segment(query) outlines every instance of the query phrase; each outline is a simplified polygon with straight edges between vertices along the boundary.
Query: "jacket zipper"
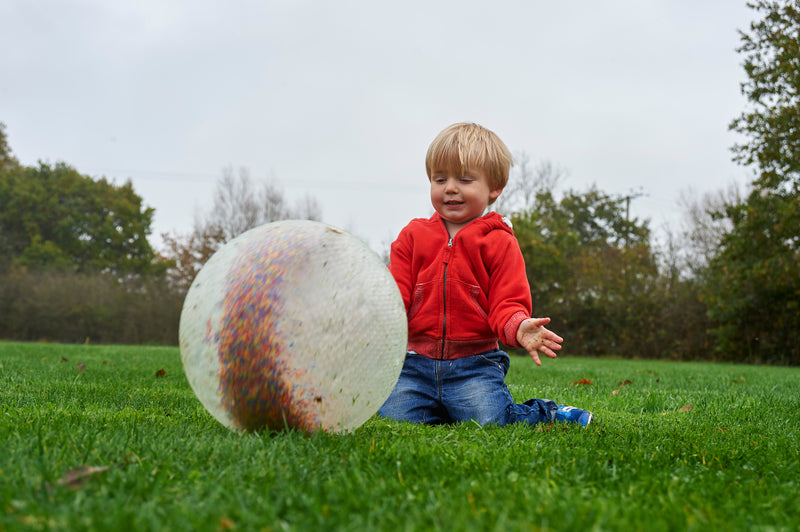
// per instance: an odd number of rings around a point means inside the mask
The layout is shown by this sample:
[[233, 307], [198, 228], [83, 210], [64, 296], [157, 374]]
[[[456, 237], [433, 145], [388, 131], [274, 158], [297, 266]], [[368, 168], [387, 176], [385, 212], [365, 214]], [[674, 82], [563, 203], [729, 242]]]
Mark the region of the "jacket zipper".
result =
[[444, 261], [443, 288], [443, 311], [442, 334], [442, 342], [440, 359], [444, 359], [447, 327], [447, 309], [446, 294], [447, 272], [452, 251], [453, 245], [453, 237], [450, 235], [445, 254]]

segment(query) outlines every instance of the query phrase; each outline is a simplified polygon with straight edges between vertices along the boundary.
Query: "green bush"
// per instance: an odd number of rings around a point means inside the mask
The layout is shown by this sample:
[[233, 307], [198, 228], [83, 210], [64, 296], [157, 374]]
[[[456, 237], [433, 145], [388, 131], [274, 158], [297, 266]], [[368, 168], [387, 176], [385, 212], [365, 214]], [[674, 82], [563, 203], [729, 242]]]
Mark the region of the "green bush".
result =
[[153, 278], [122, 281], [109, 275], [54, 271], [33, 272], [21, 270], [13, 270], [0, 277], [0, 338], [27, 341], [37, 341], [176, 345], [183, 294], [171, 289], [163, 279]]

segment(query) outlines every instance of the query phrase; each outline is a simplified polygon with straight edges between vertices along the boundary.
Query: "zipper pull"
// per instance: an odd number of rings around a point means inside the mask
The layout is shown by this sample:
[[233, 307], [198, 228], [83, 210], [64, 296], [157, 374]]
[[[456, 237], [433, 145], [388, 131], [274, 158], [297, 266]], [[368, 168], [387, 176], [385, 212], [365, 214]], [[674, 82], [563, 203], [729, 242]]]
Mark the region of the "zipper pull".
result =
[[449, 240], [444, 254], [444, 258], [443, 263], [448, 264], [452, 253], [453, 245], [453, 237], [449, 237]]

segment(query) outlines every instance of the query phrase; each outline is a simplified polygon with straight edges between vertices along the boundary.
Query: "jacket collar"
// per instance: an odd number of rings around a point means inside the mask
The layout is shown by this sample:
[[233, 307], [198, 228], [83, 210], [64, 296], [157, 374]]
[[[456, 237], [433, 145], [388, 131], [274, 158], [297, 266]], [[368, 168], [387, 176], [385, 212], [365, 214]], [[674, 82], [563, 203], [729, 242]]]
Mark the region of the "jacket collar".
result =
[[[458, 237], [464, 233], [468, 235], [482, 236], [487, 234], [494, 230], [503, 230], [513, 235], [512, 225], [509, 219], [495, 212], [490, 212], [478, 218], [468, 224], [459, 231], [456, 236]], [[446, 233], [446, 228], [443, 220], [436, 211], [428, 220]]]

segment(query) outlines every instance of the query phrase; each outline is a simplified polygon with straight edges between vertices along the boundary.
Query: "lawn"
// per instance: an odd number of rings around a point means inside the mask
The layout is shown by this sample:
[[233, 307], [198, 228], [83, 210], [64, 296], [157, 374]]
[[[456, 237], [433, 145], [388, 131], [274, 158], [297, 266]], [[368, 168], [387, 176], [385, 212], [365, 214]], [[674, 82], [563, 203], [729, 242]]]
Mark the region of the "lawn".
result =
[[183, 373], [177, 348], [0, 343], [0, 530], [593, 530], [800, 530], [800, 368], [788, 368], [562, 357], [537, 368], [530, 360], [514, 357], [507, 381], [517, 401], [540, 396], [592, 410], [597, 422], [588, 428], [561, 425], [480, 427], [473, 424], [433, 427], [409, 425], [374, 418], [349, 435], [235, 434], [215, 421], [195, 398]]

